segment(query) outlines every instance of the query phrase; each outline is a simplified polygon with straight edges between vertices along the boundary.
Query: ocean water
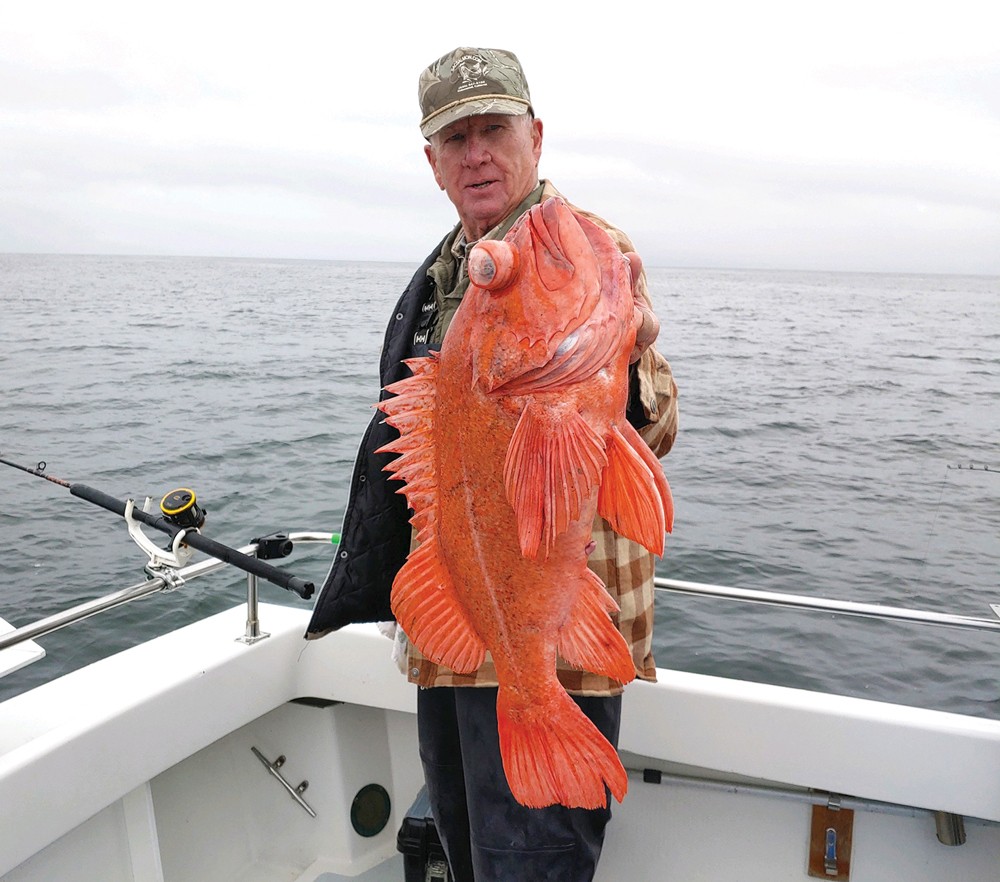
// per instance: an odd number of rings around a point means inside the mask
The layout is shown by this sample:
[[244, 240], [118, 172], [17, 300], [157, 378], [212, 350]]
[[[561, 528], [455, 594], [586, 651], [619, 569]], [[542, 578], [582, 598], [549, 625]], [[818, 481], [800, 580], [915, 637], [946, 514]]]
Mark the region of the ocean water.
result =
[[[676, 524], [658, 573], [671, 578], [989, 617], [1000, 594], [1000, 278], [649, 268], [662, 330], [658, 346], [670, 359], [680, 387], [681, 432], [664, 465], [675, 496]], [[193, 487], [208, 511], [207, 534], [234, 547], [274, 530], [339, 530], [357, 444], [378, 392], [376, 365], [384, 324], [413, 267], [401, 264], [141, 257], [0, 255], [0, 455], [123, 498], [159, 497], [177, 486]], [[658, 597], [656, 655], [660, 666], [1000, 718], [1000, 635], [666, 595]], [[0, 465], [0, 615], [19, 626], [143, 579], [143, 560], [120, 519], [39, 478]], [[48, 657], [0, 681], [0, 699], [244, 599], [245, 578], [231, 570], [110, 612], [42, 638]], [[333, 549], [312, 546], [280, 565], [320, 583]], [[312, 603], [261, 582], [263, 600], [307, 606]]]

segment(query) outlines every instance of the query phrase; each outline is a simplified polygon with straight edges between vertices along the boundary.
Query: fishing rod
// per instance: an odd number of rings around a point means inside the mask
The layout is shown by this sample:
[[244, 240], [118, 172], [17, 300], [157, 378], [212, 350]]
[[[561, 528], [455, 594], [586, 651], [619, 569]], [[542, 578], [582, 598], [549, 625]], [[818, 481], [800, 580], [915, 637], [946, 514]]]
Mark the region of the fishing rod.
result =
[[[205, 521], [205, 510], [198, 504], [195, 492], [185, 487], [174, 490], [162, 497], [159, 515], [135, 507], [132, 499], [123, 501], [85, 484], [71, 482], [46, 473], [47, 462], [41, 461], [33, 468], [0, 457], [0, 463], [66, 488], [72, 495], [105, 509], [125, 519], [131, 536], [150, 557], [150, 567], [158, 571], [183, 564], [190, 553], [183, 546], [189, 546], [225, 563], [293, 592], [304, 599], [309, 599], [315, 591], [315, 585], [269, 564], [264, 560], [287, 556], [292, 551], [292, 544], [286, 535], [280, 533], [253, 541], [258, 543], [257, 558], [206, 537], [199, 532]], [[139, 530], [137, 522], [167, 534], [172, 539], [168, 549], [159, 549]]]

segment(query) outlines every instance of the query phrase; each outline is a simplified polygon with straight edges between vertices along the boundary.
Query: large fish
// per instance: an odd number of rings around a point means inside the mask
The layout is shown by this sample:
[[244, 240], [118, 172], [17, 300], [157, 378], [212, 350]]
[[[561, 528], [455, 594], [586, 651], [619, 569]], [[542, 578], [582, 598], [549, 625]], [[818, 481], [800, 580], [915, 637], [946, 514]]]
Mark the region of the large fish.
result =
[[403, 482], [418, 543], [392, 584], [392, 609], [401, 627], [425, 656], [460, 673], [474, 672], [491, 652], [499, 685], [497, 708], [501, 755], [513, 797], [526, 806], [562, 805], [592, 808], [607, 804], [606, 787], [621, 802], [628, 779], [615, 750], [564, 691], [556, 676], [557, 653], [572, 665], [626, 683], [636, 676], [630, 650], [609, 616], [618, 606], [586, 564], [596, 510], [619, 532], [660, 555], [673, 517], [670, 491], [657, 458], [626, 419], [628, 359], [636, 337], [629, 265], [607, 233], [555, 197], [531, 208], [502, 240], [478, 243], [469, 256], [470, 284], [438, 354], [406, 361], [414, 375], [387, 387], [394, 395], [378, 405], [401, 435], [382, 450], [401, 454], [385, 468]]

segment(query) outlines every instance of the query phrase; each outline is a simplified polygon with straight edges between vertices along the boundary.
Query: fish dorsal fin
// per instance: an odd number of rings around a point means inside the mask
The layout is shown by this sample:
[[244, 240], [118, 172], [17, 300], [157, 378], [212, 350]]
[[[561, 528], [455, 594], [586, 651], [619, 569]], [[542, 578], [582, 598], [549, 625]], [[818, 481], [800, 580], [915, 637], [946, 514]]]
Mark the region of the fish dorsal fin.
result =
[[621, 428], [613, 427], [607, 439], [607, 465], [602, 478], [598, 500], [598, 513], [607, 520], [615, 532], [642, 545], [655, 554], [662, 555], [664, 548], [664, 533], [672, 530], [673, 516], [673, 504], [670, 489], [658, 460], [633, 427], [625, 422]]
[[471, 623], [440, 554], [437, 536], [439, 498], [433, 441], [439, 361], [435, 352], [428, 357], [405, 360], [413, 375], [385, 388], [391, 395], [376, 406], [386, 414], [386, 421], [401, 432], [399, 438], [381, 447], [377, 452], [400, 454], [384, 468], [395, 478], [405, 483], [401, 490], [413, 512], [411, 519], [419, 546], [411, 553], [393, 581], [391, 600], [393, 613], [406, 634], [425, 656], [460, 673], [474, 672], [485, 660], [485, 644]]
[[521, 552], [526, 557], [535, 558], [542, 543], [548, 548], [571, 521], [579, 517], [582, 505], [598, 486], [607, 463], [601, 439], [580, 414], [570, 405], [559, 403], [542, 403], [535, 399], [526, 404], [515, 427], [506, 455], [503, 474], [507, 497], [514, 510]]
[[635, 667], [628, 647], [622, 635], [614, 625], [609, 614], [620, 609], [596, 574], [587, 568], [582, 576], [576, 603], [558, 635], [558, 649], [563, 658], [575, 667], [608, 677], [624, 684], [635, 678]]
[[394, 453], [400, 455], [385, 466], [384, 470], [405, 484], [398, 492], [405, 494], [409, 507], [415, 512], [411, 522], [416, 530], [419, 542], [424, 540], [436, 519], [438, 496], [438, 487], [433, 447], [431, 442], [436, 409], [436, 390], [439, 368], [437, 352], [427, 357], [410, 359], [404, 361], [413, 374], [388, 386], [385, 391], [391, 395], [375, 406], [386, 414], [386, 422], [400, 432], [399, 438], [379, 448], [376, 453]]

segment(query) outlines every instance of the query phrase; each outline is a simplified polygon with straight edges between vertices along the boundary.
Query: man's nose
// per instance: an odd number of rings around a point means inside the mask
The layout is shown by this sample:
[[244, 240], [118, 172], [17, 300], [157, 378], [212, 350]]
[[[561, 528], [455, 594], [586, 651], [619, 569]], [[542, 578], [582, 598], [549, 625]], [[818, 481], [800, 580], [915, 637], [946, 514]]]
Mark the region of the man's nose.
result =
[[466, 144], [465, 161], [466, 165], [471, 167], [483, 164], [489, 161], [491, 157], [484, 139], [473, 135], [469, 135], [466, 140]]

